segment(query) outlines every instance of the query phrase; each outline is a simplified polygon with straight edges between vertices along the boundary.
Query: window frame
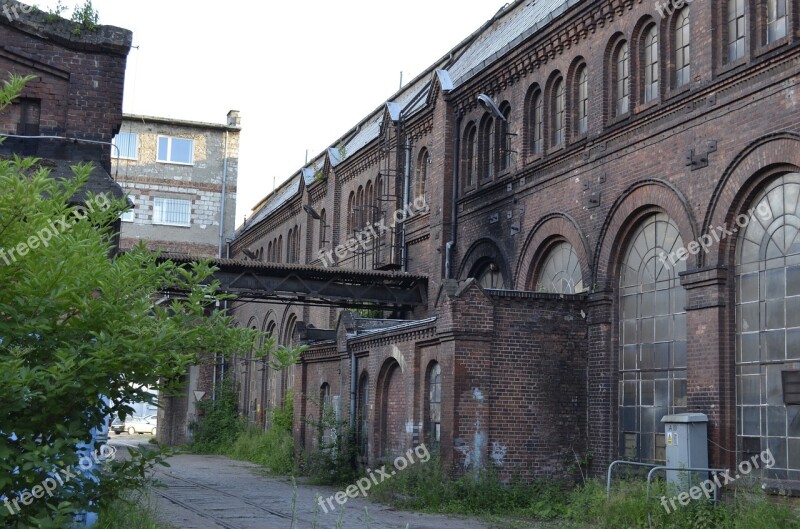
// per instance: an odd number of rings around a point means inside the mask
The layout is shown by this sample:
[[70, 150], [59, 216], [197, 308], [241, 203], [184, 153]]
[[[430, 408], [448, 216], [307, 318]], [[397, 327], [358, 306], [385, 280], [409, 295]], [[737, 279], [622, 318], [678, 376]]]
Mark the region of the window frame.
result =
[[691, 35], [691, 15], [690, 6], [686, 5], [679, 11], [675, 13], [672, 25], [673, 54], [672, 85], [674, 90], [681, 90], [690, 86], [691, 82], [691, 44], [692, 40]]
[[[112, 143], [115, 148], [112, 149], [112, 158], [117, 159], [138, 161], [139, 155], [139, 134], [136, 132], [126, 131], [122, 131], [113, 136]], [[135, 138], [134, 146], [134, 156], [128, 156], [122, 155], [123, 150], [117, 142], [119, 136], [124, 134]], [[129, 141], [128, 147], [130, 147], [130, 143]]]
[[588, 68], [586, 64], [582, 64], [578, 67], [576, 79], [576, 133], [579, 137], [588, 134], [588, 120], [589, 100], [588, 77]]
[[[191, 228], [192, 214], [192, 199], [165, 197], [153, 197], [153, 208], [152, 223], [155, 225], [159, 225], [177, 227]], [[186, 223], [177, 223], [169, 222], [164, 220], [164, 205], [166, 201], [170, 201], [186, 203], [188, 207], [188, 218]], [[160, 213], [158, 221], [156, 214], [157, 210]]]
[[551, 145], [555, 148], [566, 146], [567, 109], [566, 90], [564, 78], [560, 76], [554, 80], [552, 91], [552, 122]]
[[[195, 142], [194, 138], [186, 138], [175, 136], [164, 135], [158, 134], [156, 141], [156, 161], [160, 163], [176, 165], [190, 166], [194, 166], [194, 152]], [[189, 162], [175, 161], [171, 159], [172, 155], [172, 146], [174, 140], [187, 141], [191, 142], [191, 161]], [[161, 159], [161, 139], [167, 139], [167, 154], [166, 152], [167, 159]]]
[[642, 42], [642, 104], [648, 105], [659, 100], [661, 96], [661, 80], [660, 69], [661, 65], [660, 56], [660, 38], [658, 25], [654, 23], [647, 26], [643, 33]]
[[614, 50], [613, 63], [614, 68], [612, 109], [614, 118], [618, 119], [630, 114], [631, 110], [631, 81], [630, 68], [631, 64], [630, 51], [630, 47], [627, 40], [620, 40], [617, 44]]

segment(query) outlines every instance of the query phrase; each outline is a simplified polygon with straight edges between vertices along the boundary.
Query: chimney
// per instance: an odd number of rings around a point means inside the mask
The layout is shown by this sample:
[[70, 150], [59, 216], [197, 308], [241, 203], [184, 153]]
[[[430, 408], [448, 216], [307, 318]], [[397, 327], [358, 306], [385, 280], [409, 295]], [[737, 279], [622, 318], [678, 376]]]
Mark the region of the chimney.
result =
[[229, 127], [241, 128], [241, 119], [240, 114], [238, 110], [230, 110], [227, 115], [227, 123]]

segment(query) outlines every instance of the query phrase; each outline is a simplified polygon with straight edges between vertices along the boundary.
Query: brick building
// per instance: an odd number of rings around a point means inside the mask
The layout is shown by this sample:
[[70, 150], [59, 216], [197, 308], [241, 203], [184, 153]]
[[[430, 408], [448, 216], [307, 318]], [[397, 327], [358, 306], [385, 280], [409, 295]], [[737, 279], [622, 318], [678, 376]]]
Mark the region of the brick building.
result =
[[226, 124], [204, 123], [156, 117], [124, 114], [120, 132], [114, 138], [115, 149], [112, 154], [119, 165], [118, 181], [134, 204], [134, 208], [122, 218], [121, 248], [129, 248], [141, 241], [153, 250], [210, 257], [224, 257], [234, 232], [240, 125], [239, 111], [229, 111]]
[[[85, 189], [94, 193], [107, 192], [122, 198], [122, 192], [112, 177], [111, 142], [122, 121], [122, 102], [125, 67], [132, 40], [132, 32], [112, 26], [100, 26], [93, 30], [80, 30], [78, 24], [56, 17], [52, 17], [28, 5], [12, 0], [6, 0], [0, 6], [0, 79], [7, 80], [10, 74], [36, 77], [27, 83], [21, 96], [0, 114], [0, 134], [7, 137], [0, 147], [0, 156], [16, 155], [42, 158], [41, 165], [49, 168], [54, 177], [71, 177], [69, 166], [79, 162], [93, 162], [95, 168]], [[80, 202], [84, 197], [75, 197]]]
[[[318, 418], [325, 402], [356, 429], [363, 457], [372, 463], [421, 442], [440, 447], [443, 460], [465, 470], [495, 464], [508, 474], [517, 471], [526, 476], [565, 475], [577, 456], [592, 455], [591, 472], [600, 474], [613, 459], [664, 462], [663, 415], [691, 411], [708, 415], [710, 465], [729, 466], [769, 447], [777, 464], [764, 476], [796, 487], [800, 481], [800, 322], [793, 311], [800, 302], [800, 212], [800, 118], [797, 95], [800, 7], [795, 0], [659, 3], [612, 0], [514, 1], [359, 123], [258, 205], [231, 245], [234, 256], [320, 267], [397, 270], [429, 278], [427, 304], [403, 313], [378, 313], [367, 319], [322, 306], [237, 303], [233, 311], [239, 323], [271, 332], [284, 344], [304, 339], [312, 346], [288, 375], [273, 372], [246, 356], [233, 364], [242, 392], [242, 411], [262, 423], [287, 387], [294, 386], [295, 439], [299, 447], [313, 451], [324, 434], [300, 418]], [[421, 196], [426, 204], [409, 218], [393, 214]]]
[[[118, 181], [134, 206], [122, 217], [120, 247], [125, 250], [141, 242], [151, 249], [173, 255], [214, 258], [225, 257], [234, 232], [239, 143], [241, 124], [239, 112], [231, 110], [224, 124], [206, 123], [157, 117], [124, 114], [120, 131], [114, 138], [113, 158], [118, 167]], [[208, 362], [188, 368], [183, 387], [177, 394], [160, 397], [158, 439], [171, 444], [181, 444], [187, 442], [190, 424], [197, 418], [197, 402], [211, 397], [214, 387], [214, 358], [209, 356]]]

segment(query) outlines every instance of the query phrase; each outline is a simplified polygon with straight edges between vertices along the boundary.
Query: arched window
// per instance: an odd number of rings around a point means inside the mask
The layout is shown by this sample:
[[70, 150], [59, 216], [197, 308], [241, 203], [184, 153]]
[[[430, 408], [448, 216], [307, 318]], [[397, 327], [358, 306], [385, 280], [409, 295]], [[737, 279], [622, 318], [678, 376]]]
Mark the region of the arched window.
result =
[[478, 154], [478, 166], [479, 178], [483, 180], [492, 178], [494, 174], [495, 129], [495, 120], [488, 112], [482, 119], [479, 133], [478, 144], [479, 151]]
[[511, 107], [509, 103], [504, 101], [499, 108], [506, 120], [499, 120], [496, 127], [497, 133], [497, 137], [495, 143], [495, 158], [497, 161], [497, 166], [498, 172], [506, 171], [510, 166], [511, 162], [511, 152], [509, 122], [511, 111]]
[[741, 229], [736, 251], [735, 276], [736, 330], [735, 363], [737, 417], [737, 448], [742, 457], [750, 457], [769, 448], [776, 463], [769, 470], [770, 476], [786, 480], [786, 475], [800, 472], [800, 407], [787, 405], [788, 385], [791, 379], [799, 377], [800, 347], [800, 205], [800, 173], [790, 173], [775, 179], [766, 184], [756, 196], [747, 214], [739, 215], [736, 220]]
[[294, 245], [294, 250], [293, 263], [300, 263], [301, 245], [301, 231], [300, 226], [295, 226], [294, 231], [295, 240]]
[[658, 31], [655, 23], [645, 32], [643, 52], [644, 52], [643, 62], [644, 68], [644, 102], [648, 103], [655, 100], [659, 97], [659, 58]]
[[466, 126], [462, 140], [461, 153], [461, 158], [464, 186], [467, 188], [474, 186], [476, 182], [476, 173], [477, 137], [477, 128], [474, 122], [470, 122]]
[[327, 213], [325, 209], [322, 209], [320, 213], [320, 220], [319, 222], [320, 226], [319, 237], [318, 245], [321, 250], [327, 242]]
[[544, 117], [543, 113], [544, 107], [541, 90], [535, 88], [529, 104], [529, 138], [531, 153], [537, 155], [542, 154], [544, 145], [543, 146]]
[[559, 78], [555, 83], [553, 89], [553, 115], [552, 119], [553, 129], [553, 145], [562, 145], [565, 139], [566, 121], [566, 97], [563, 79]]
[[267, 257], [268, 261], [274, 261], [273, 250], [273, 244], [271, 240], [268, 244], [267, 251]]
[[415, 177], [414, 188], [414, 195], [410, 198], [415, 199], [419, 197], [425, 197], [426, 184], [428, 175], [428, 169], [431, 162], [428, 150], [424, 148], [419, 153]]
[[577, 127], [576, 127], [578, 134], [586, 134], [588, 130], [588, 72], [586, 65], [582, 65], [578, 70], [577, 79], [577, 113], [576, 115]]
[[745, 0], [728, 0], [727, 5], [727, 58], [728, 62], [733, 62], [744, 57], [745, 49], [746, 27]]
[[489, 262], [479, 269], [479, 271], [475, 276], [478, 282], [483, 288], [494, 289], [500, 289], [504, 288], [504, 281], [499, 267], [493, 262]]
[[767, 44], [772, 43], [786, 36], [787, 32], [788, 19], [787, 12], [787, 4], [786, 0], [767, 0]]
[[625, 114], [629, 111], [630, 99], [630, 61], [628, 43], [624, 41], [618, 46], [615, 58], [615, 115], [620, 116]]
[[439, 445], [441, 440], [441, 396], [442, 392], [441, 367], [438, 362], [433, 362], [429, 368], [428, 381], [428, 426], [425, 440], [431, 447], [435, 447]]
[[359, 186], [356, 195], [356, 200], [354, 208], [354, 229], [361, 229], [364, 224], [364, 190], [362, 186]]
[[372, 182], [368, 180], [365, 190], [364, 217], [365, 221], [365, 225], [371, 225], [374, 220], [374, 191]]
[[679, 87], [683, 86], [689, 82], [691, 73], [690, 62], [691, 35], [690, 34], [690, 11], [688, 6], [682, 9], [676, 16], [675, 21], [675, 86]]
[[360, 378], [359, 382], [357, 400], [357, 420], [356, 424], [357, 430], [357, 436], [359, 451], [359, 455], [364, 458], [368, 457], [369, 427], [369, 378], [366, 372]]
[[355, 227], [354, 218], [355, 194], [352, 190], [348, 198], [347, 208], [346, 225], [346, 231], [348, 236], [352, 233]]
[[295, 240], [293, 228], [290, 228], [287, 237], [287, 262], [292, 263], [294, 260], [294, 244]]
[[571, 244], [565, 241], [559, 243], [550, 250], [541, 267], [536, 282], [535, 290], [541, 292], [572, 294], [580, 293], [584, 291], [581, 268], [577, 254]]
[[277, 242], [276, 249], [277, 254], [276, 259], [277, 263], [282, 261], [282, 256], [283, 240], [282, 235], [280, 235]]
[[663, 462], [665, 458], [665, 443], [661, 418], [665, 415], [685, 412], [687, 408], [686, 371], [687, 365], [685, 293], [678, 274], [686, 269], [685, 260], [678, 260], [674, 266], [668, 257], [684, 246], [676, 225], [669, 216], [658, 212], [644, 219], [628, 244], [622, 266], [619, 285], [619, 413], [620, 455], [625, 458], [648, 462]]
[[330, 385], [327, 383], [323, 383], [320, 389], [320, 448], [323, 450], [334, 448], [336, 435], [336, 420], [331, 393]]

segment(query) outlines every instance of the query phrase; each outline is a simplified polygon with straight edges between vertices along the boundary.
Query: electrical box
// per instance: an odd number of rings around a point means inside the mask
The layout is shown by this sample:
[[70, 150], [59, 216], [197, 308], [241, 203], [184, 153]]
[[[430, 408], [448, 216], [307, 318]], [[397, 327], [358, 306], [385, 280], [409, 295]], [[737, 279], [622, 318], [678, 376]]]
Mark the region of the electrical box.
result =
[[[681, 468], [708, 468], [708, 446], [707, 427], [708, 419], [705, 414], [697, 413], [683, 413], [665, 416], [661, 419], [665, 429], [666, 466]], [[697, 472], [666, 471], [668, 483], [676, 486], [678, 490], [685, 490], [708, 478], [707, 473]]]

